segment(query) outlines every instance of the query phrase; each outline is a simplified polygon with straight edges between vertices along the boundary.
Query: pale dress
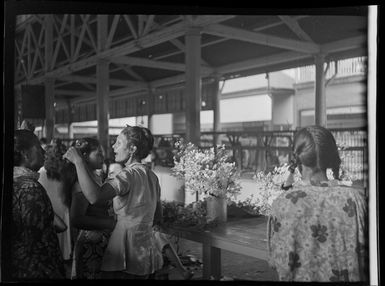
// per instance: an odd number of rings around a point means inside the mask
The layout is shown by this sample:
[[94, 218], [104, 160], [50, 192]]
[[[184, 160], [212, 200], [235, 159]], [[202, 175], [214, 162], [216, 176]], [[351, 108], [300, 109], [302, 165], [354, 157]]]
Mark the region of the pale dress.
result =
[[70, 224], [69, 209], [64, 203], [63, 185], [60, 181], [53, 179], [48, 178], [46, 169], [43, 167], [39, 170], [40, 176], [38, 182], [44, 187], [45, 191], [46, 190], [51, 202], [54, 212], [63, 220], [67, 227], [65, 231], [57, 234], [61, 251], [63, 256], [63, 260], [69, 260], [71, 257], [72, 246], [71, 243], [71, 229]]
[[123, 169], [114, 177], [108, 178], [105, 183], [111, 185], [116, 192], [116, 196], [113, 200], [114, 211], [117, 216], [117, 223], [110, 237], [108, 245], [103, 258], [102, 271], [121, 271], [129, 274], [142, 276], [151, 274], [162, 268], [163, 262], [161, 251], [158, 249], [153, 231], [153, 224], [155, 211], [160, 190], [159, 182], [157, 176], [147, 167], [140, 163], [134, 163], [128, 165]]

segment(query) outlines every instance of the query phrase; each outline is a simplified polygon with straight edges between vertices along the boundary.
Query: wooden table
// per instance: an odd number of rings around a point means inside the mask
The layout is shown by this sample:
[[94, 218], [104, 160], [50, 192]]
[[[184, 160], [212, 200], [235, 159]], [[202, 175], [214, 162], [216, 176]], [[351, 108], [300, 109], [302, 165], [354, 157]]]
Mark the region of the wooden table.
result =
[[186, 228], [176, 227], [172, 227], [164, 228], [162, 231], [167, 234], [177, 236], [189, 240], [202, 243], [203, 273], [203, 279], [208, 279], [212, 276], [216, 279], [221, 278], [221, 249], [240, 254], [264, 260], [267, 260], [267, 217], [262, 216], [254, 218], [245, 218], [229, 219], [228, 222], [208, 231], [200, 231]]

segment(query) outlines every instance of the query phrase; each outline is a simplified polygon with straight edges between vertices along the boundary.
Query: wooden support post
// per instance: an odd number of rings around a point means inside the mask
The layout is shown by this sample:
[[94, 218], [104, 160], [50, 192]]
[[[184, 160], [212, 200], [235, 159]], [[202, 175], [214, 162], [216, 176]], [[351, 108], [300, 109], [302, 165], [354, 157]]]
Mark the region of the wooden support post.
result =
[[203, 264], [203, 279], [207, 280], [210, 279], [210, 276], [213, 276], [213, 278], [219, 280], [221, 276], [221, 250], [220, 248], [212, 247], [208, 242], [204, 242], [203, 245], [202, 249], [203, 253], [202, 252]]
[[106, 153], [106, 157], [110, 157], [109, 134], [108, 130], [109, 126], [109, 102], [108, 97], [109, 87], [108, 83], [109, 77], [109, 63], [103, 60], [99, 60], [97, 64], [97, 110], [98, 132], [98, 139], [101, 145]]
[[201, 100], [201, 75], [200, 71], [201, 61], [201, 29], [196, 27], [189, 27], [185, 35], [186, 41], [186, 84], [185, 88], [186, 116], [186, 140], [196, 145], [200, 145], [200, 122]]
[[[96, 69], [97, 71], [97, 93], [97, 110], [98, 132], [98, 139], [105, 152], [108, 159], [111, 155], [109, 140], [109, 74], [109, 62], [105, 60], [102, 59], [98, 60]], [[108, 15], [97, 15], [97, 43], [98, 53], [104, 50], [107, 39]]]
[[20, 128], [22, 121], [22, 102], [21, 89], [21, 85], [19, 84], [17, 85], [16, 85], [14, 90], [15, 98], [15, 103], [14, 101], [15, 107], [15, 114], [14, 128], [15, 130]]
[[154, 90], [150, 87], [149, 87], [147, 100], [148, 108], [148, 128], [152, 133], [153, 131], [153, 123], [154, 105]]
[[215, 133], [221, 131], [220, 112], [220, 106], [221, 90], [219, 86], [220, 79], [220, 75], [216, 75], [214, 80], [213, 101], [213, 128], [214, 134], [213, 141], [214, 149], [216, 150], [217, 145], [219, 144], [219, 139], [218, 141], [219, 136]]
[[[49, 143], [53, 139], [54, 135], [55, 121], [55, 110], [54, 105], [55, 101], [54, 94], [54, 84], [55, 80], [52, 78], [45, 78], [44, 85], [45, 83], [45, 135], [44, 135]], [[53, 15], [46, 15], [45, 22], [45, 74], [51, 71], [51, 65], [53, 53]]]
[[48, 78], [46, 79], [45, 80], [45, 133], [44, 137], [46, 137], [48, 144], [54, 138], [55, 134], [54, 132], [55, 128], [55, 108], [54, 103], [55, 105], [54, 92], [54, 84], [55, 80], [52, 78]]
[[66, 102], [67, 104], [68, 120], [67, 126], [68, 130], [68, 137], [69, 139], [73, 139], [73, 127], [72, 129], [73, 115], [74, 111], [71, 104], [71, 101], [67, 99]]
[[315, 125], [326, 127], [327, 125], [326, 103], [325, 84], [325, 78], [324, 67], [325, 57], [322, 53], [315, 56], [315, 67], [316, 71], [315, 84]]

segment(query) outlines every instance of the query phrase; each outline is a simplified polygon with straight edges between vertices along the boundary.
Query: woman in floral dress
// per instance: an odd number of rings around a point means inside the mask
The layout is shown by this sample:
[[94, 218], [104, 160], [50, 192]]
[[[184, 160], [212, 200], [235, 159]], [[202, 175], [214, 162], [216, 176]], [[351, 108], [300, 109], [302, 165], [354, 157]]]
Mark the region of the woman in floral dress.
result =
[[[297, 165], [302, 175], [302, 181], [297, 183], [289, 190], [281, 195], [273, 202], [272, 209], [268, 224], [268, 247], [270, 258], [270, 263], [276, 270], [281, 281], [352, 282], [368, 282], [368, 231], [367, 202], [364, 189], [345, 186], [338, 181], [339, 175], [340, 159], [334, 137], [327, 129], [317, 126], [310, 126], [298, 131], [294, 140], [294, 156]], [[334, 180], [328, 181], [326, 174], [328, 168], [332, 168]]]
[[39, 140], [34, 133], [28, 130], [16, 130], [14, 136], [14, 170], [13, 179], [12, 210], [11, 257], [12, 277], [19, 280], [24, 279], [65, 279], [65, 273], [64, 265], [54, 224], [54, 212], [49, 198], [45, 190], [38, 181], [39, 175], [37, 172], [43, 165], [44, 161], [44, 151], [41, 147]]
[[[74, 247], [73, 256], [71, 279], [96, 279], [101, 278], [101, 266], [102, 260], [108, 241], [111, 232], [115, 224], [115, 220], [112, 208], [111, 201], [108, 201], [97, 204], [91, 205], [84, 196], [77, 178], [75, 167], [71, 162], [64, 171], [67, 177], [66, 184], [66, 189], [71, 191], [71, 201], [70, 214], [71, 224], [74, 229], [78, 231]], [[103, 162], [103, 155], [101, 147], [98, 141], [92, 138], [84, 138], [76, 141], [75, 148], [80, 152], [86, 163], [89, 171], [97, 184], [102, 185], [102, 178], [97, 174], [96, 170], [101, 169]]]

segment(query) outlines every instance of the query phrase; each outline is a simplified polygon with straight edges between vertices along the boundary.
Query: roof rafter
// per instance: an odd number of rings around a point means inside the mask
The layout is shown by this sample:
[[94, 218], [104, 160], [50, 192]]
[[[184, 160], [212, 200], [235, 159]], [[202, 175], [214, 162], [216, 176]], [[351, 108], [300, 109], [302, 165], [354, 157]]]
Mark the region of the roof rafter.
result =
[[[139, 66], [153, 68], [171, 70], [182, 71], [183, 73], [186, 69], [186, 65], [181, 63], [168, 62], [164, 61], [160, 61], [152, 60], [144, 58], [125, 56], [120, 56], [122, 57], [109, 58], [112, 62], [116, 63], [127, 64], [133, 66]], [[203, 66], [201, 68], [203, 74], [212, 73], [213, 69]]]
[[[151, 47], [168, 41], [176, 38], [185, 34], [186, 26], [185, 22], [181, 22], [159, 31], [151, 33], [140, 38], [110, 49], [100, 52], [95, 55], [89, 57], [56, 69], [47, 73], [44, 75], [37, 78], [31, 78], [29, 81], [30, 84], [34, 84], [41, 83], [46, 77], [58, 77], [72, 73], [89, 67], [95, 65], [98, 59], [121, 56], [129, 54], [145, 48]], [[199, 16], [195, 21], [195, 25], [202, 26], [213, 24], [233, 18], [234, 15], [218, 15], [214, 16]], [[84, 27], [84, 30], [83, 35], [86, 29]], [[87, 18], [84, 19], [86, 22]], [[84, 38], [84, 36], [80, 38]]]
[[[97, 79], [93, 77], [80, 76], [74, 75], [70, 75], [66, 76], [60, 77], [60, 80], [65, 81], [73, 82], [86, 83], [95, 84], [97, 83]], [[110, 85], [123, 86], [136, 86], [147, 87], [147, 84], [143, 82], [137, 81], [125, 80], [109, 78], [109, 83]]]
[[320, 51], [320, 47], [313, 43], [306, 42], [273, 36], [265, 34], [227, 26], [219, 24], [214, 24], [204, 28], [203, 31], [205, 33], [217, 36], [239, 40], [253, 43], [263, 45], [275, 47], [307, 53], [317, 53]]
[[297, 20], [290, 16], [284, 16], [282, 15], [278, 17], [296, 34], [300, 39], [305, 41], [314, 43], [314, 42], [311, 38], [300, 26]]

